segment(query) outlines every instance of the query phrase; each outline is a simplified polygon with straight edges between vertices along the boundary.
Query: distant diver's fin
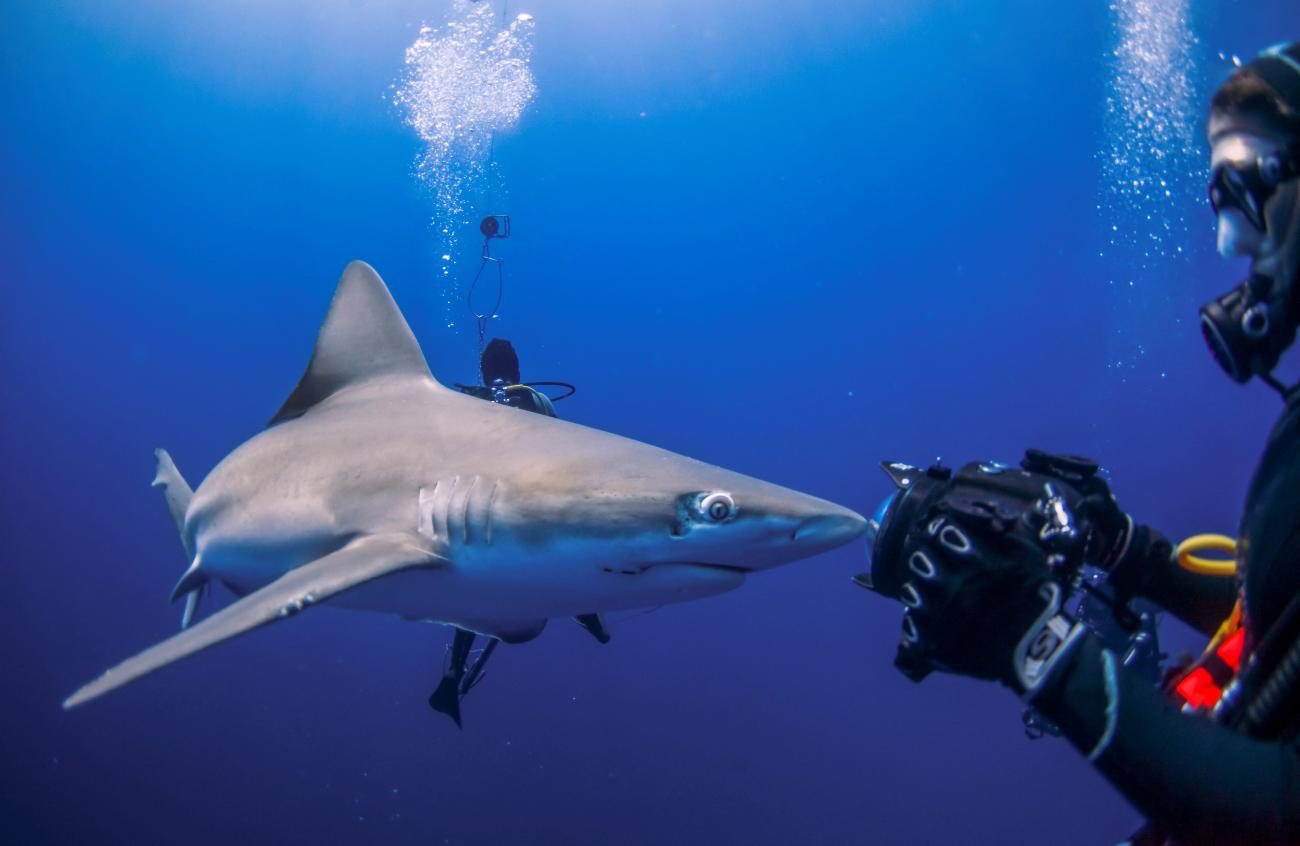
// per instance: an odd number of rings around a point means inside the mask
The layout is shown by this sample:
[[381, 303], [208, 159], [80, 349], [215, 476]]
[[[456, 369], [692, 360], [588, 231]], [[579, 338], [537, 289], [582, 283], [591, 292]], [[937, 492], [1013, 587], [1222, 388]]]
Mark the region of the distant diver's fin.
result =
[[573, 618], [580, 626], [586, 630], [602, 644], [606, 644], [610, 641], [611, 637], [607, 627], [602, 617], [596, 613], [578, 615]]
[[338, 284], [328, 312], [320, 329], [308, 368], [293, 392], [269, 423], [273, 425], [301, 415], [342, 389], [380, 378], [408, 376], [433, 380], [419, 345], [386, 286], [372, 267], [362, 261], [353, 261], [346, 268]]
[[463, 728], [461, 716], [460, 702], [459, 681], [451, 676], [444, 676], [436, 689], [427, 701], [433, 710], [451, 717], [459, 729]]
[[430, 706], [433, 710], [450, 716], [459, 728], [463, 728], [460, 707], [461, 683], [466, 673], [466, 667], [475, 636], [475, 632], [456, 626], [449, 657], [440, 683], [428, 700]]
[[178, 634], [124, 661], [77, 691], [62, 704], [65, 709], [70, 709], [213, 645], [273, 622], [288, 618], [311, 605], [323, 602], [356, 586], [393, 573], [414, 568], [435, 568], [447, 565], [447, 559], [423, 537], [413, 532], [362, 536], [340, 549], [312, 562], [293, 569], [275, 581]]
[[[151, 486], [162, 488], [167, 506], [184, 545], [185, 543], [185, 517], [194, 492], [179, 471], [166, 449], [155, 449], [156, 465], [156, 474]], [[187, 556], [192, 557], [192, 553], [186, 544]]]

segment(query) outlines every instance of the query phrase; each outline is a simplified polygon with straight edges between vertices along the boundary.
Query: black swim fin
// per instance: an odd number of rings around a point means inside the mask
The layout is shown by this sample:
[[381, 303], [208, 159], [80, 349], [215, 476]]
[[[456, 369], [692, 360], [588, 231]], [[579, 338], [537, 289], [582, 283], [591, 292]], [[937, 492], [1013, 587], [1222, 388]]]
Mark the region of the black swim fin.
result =
[[473, 632], [456, 627], [447, 665], [439, 685], [428, 700], [430, 707], [436, 711], [448, 715], [454, 720], [458, 727], [462, 728], [460, 708], [460, 690], [461, 682], [465, 675], [467, 663], [475, 636]]
[[600, 643], [605, 644], [609, 642], [611, 638], [609, 631], [600, 615], [596, 613], [591, 613], [577, 616], [573, 618], [580, 625], [595, 637]]
[[451, 676], [444, 676], [437, 688], [429, 698], [428, 703], [433, 710], [450, 716], [459, 728], [463, 728], [461, 718], [459, 684], [458, 680]]

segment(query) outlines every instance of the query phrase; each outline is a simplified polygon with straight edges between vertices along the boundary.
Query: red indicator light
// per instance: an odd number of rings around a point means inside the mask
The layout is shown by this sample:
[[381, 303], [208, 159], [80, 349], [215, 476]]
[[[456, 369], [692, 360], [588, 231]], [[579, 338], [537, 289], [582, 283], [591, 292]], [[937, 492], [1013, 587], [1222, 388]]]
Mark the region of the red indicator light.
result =
[[1235, 633], [1226, 639], [1216, 650], [1218, 656], [1234, 673], [1239, 669], [1244, 639], [1244, 629], [1238, 629]]
[[1195, 670], [1178, 683], [1176, 690], [1186, 701], [1190, 705], [1194, 707], [1214, 707], [1221, 695], [1221, 689], [1214, 682], [1209, 672], [1203, 667]]

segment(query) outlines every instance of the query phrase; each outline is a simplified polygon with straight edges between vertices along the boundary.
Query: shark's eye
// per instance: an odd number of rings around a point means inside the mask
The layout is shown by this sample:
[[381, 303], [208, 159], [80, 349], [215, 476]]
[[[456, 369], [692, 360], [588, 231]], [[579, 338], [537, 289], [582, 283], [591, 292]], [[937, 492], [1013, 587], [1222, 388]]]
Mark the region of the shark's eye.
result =
[[730, 519], [736, 513], [736, 506], [731, 496], [726, 493], [718, 492], [703, 496], [699, 503], [699, 509], [704, 518], [711, 522], [719, 523]]

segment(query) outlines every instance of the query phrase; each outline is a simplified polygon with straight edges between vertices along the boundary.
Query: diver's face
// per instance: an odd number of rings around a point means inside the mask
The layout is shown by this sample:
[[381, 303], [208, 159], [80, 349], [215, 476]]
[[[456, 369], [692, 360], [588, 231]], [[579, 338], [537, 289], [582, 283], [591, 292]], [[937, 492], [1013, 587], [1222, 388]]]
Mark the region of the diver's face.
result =
[[[1300, 196], [1297, 179], [1280, 184], [1263, 206], [1264, 231], [1257, 228], [1238, 207], [1223, 207], [1218, 214], [1217, 243], [1219, 253], [1225, 257], [1249, 257], [1255, 260], [1255, 270], [1262, 273], [1272, 273], [1272, 267], [1282, 256], [1289, 244], [1297, 240], [1297, 206]], [[1217, 112], [1211, 115], [1209, 126], [1212, 171], [1221, 164], [1251, 167], [1258, 158], [1280, 153], [1284, 148], [1284, 141], [1255, 126]]]

